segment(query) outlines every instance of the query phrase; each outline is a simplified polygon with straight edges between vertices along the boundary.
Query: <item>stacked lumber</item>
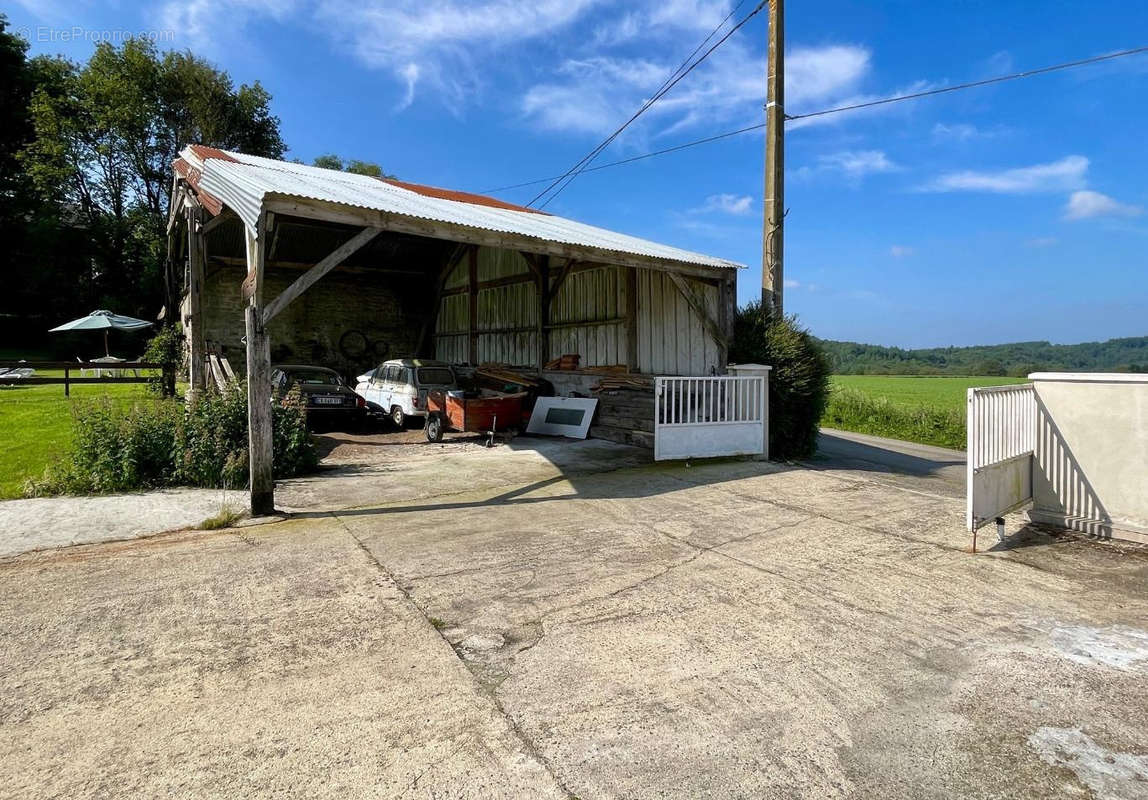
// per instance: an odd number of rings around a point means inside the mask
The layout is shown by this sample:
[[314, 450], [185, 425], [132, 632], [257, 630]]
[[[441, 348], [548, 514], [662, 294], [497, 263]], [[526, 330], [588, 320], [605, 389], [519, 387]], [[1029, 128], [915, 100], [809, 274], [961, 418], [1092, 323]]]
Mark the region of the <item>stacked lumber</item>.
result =
[[595, 392], [605, 392], [615, 390], [626, 390], [650, 393], [650, 400], [652, 404], [652, 395], [654, 383], [653, 377], [635, 374], [621, 374], [603, 376], [596, 385], [590, 388]]
[[592, 437], [653, 449], [654, 410], [653, 378], [639, 375], [606, 376], [592, 389], [593, 395], [599, 401], [597, 415], [589, 432]]
[[485, 379], [496, 383], [511, 384], [533, 388], [537, 388], [543, 385], [543, 381], [538, 377], [515, 370], [504, 364], [487, 363], [479, 366], [475, 371], [475, 379]]
[[580, 364], [580, 354], [564, 354], [558, 358], [550, 361], [545, 364], [545, 369], [550, 370], [566, 370], [570, 371], [577, 370]]

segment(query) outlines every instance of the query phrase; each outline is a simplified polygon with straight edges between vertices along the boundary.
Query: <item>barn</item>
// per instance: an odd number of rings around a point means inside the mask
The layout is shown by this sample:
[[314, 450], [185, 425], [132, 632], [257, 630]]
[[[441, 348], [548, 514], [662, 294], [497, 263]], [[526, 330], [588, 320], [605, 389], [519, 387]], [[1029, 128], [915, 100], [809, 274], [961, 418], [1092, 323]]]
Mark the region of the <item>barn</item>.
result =
[[575, 389], [604, 367], [647, 375], [702, 376], [725, 374], [735, 303], [738, 264], [565, 219], [484, 196], [189, 145], [174, 164], [175, 182], [168, 228], [169, 264], [183, 275], [180, 312], [190, 354], [190, 392], [204, 388], [206, 352], [220, 353], [237, 371], [250, 374], [252, 501], [254, 513], [269, 511], [273, 504], [268, 420], [269, 366], [274, 362], [316, 363], [353, 375], [390, 357], [423, 356], [469, 366], [493, 362], [544, 373], [547, 363], [565, 354], [578, 353], [580, 370], [555, 376], [555, 386]]

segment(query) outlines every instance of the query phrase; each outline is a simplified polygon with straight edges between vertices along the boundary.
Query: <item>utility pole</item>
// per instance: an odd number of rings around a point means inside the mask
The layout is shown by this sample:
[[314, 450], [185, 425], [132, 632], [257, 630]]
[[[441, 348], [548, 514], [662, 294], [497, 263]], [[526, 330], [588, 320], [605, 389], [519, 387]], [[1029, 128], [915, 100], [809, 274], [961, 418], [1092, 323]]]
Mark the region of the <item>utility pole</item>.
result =
[[776, 319], [783, 314], [784, 275], [783, 270], [784, 168], [784, 39], [783, 0], [769, 0], [767, 67], [766, 139], [765, 150], [762, 303], [765, 307], [771, 309]]

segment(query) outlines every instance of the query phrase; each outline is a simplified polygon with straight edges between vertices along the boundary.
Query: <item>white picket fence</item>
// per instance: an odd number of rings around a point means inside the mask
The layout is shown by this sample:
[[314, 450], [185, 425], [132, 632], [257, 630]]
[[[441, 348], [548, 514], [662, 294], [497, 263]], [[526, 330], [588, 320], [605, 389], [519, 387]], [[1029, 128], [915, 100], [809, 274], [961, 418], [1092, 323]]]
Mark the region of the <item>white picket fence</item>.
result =
[[1030, 502], [1032, 498], [1032, 475], [1037, 426], [1037, 408], [1035, 390], [1032, 384], [968, 388], [967, 399], [967, 528], [972, 531]]
[[716, 376], [712, 377], [656, 377], [655, 382], [655, 460], [664, 460], [739, 455], [766, 454], [768, 423], [768, 390], [766, 378], [758, 376]]

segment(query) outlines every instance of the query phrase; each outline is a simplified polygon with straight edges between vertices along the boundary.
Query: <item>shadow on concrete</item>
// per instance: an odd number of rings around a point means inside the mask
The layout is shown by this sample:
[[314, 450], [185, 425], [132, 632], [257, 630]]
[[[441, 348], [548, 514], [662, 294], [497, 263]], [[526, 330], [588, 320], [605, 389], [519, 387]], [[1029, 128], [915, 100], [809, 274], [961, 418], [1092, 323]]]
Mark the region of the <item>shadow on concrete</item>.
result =
[[[448, 495], [428, 502], [414, 495], [386, 500], [383, 504], [340, 510], [293, 511], [292, 516], [298, 518], [317, 518], [336, 513], [340, 516], [369, 516], [431, 511], [459, 511], [497, 506], [529, 506], [568, 500], [586, 501], [643, 498], [672, 493], [698, 485], [732, 482], [748, 476], [797, 470], [803, 467], [737, 457], [694, 461], [654, 462], [650, 450], [599, 440], [579, 441], [540, 437], [520, 436], [498, 447], [511, 459], [527, 453], [539, 455], [559, 474], [518, 482], [509, 474], [504, 492], [491, 486], [495, 495], [481, 499], [464, 499]], [[326, 474], [332, 476], [353, 476], [393, 472], [396, 478], [414, 483], [418, 479], [416, 472], [407, 472], [398, 464], [379, 463], [375, 465], [338, 465]], [[465, 476], [460, 475], [455, 494], [484, 490], [481, 486], [467, 484]], [[551, 489], [565, 483], [568, 488], [564, 491]], [[688, 465], [690, 479], [683, 479]]]

